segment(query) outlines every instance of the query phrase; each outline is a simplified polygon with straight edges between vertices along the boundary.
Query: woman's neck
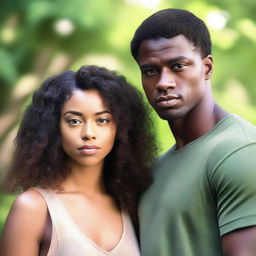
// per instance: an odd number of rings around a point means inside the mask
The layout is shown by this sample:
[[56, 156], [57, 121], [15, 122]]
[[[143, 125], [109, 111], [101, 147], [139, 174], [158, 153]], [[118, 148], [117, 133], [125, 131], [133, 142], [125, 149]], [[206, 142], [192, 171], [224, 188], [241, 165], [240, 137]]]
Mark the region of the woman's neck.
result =
[[82, 166], [72, 165], [71, 168], [71, 174], [65, 179], [61, 185], [64, 191], [69, 192], [80, 192], [87, 195], [98, 194], [106, 194], [104, 186], [103, 175], [103, 165], [95, 166], [85, 166], [87, 167]]

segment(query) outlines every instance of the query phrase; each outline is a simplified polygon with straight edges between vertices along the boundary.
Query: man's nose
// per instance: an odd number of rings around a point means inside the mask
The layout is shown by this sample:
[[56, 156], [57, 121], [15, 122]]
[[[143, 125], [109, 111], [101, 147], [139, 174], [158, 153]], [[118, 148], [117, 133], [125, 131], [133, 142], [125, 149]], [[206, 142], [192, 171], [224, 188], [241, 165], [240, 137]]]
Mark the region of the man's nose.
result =
[[169, 89], [172, 89], [176, 87], [176, 83], [174, 77], [174, 75], [169, 69], [165, 68], [165, 70], [164, 68], [160, 74], [160, 77], [158, 83], [157, 81], [156, 88], [160, 91], [165, 91]]
[[96, 135], [95, 126], [90, 122], [86, 122], [84, 125], [83, 129], [82, 130], [82, 139], [85, 140], [89, 140], [96, 139]]

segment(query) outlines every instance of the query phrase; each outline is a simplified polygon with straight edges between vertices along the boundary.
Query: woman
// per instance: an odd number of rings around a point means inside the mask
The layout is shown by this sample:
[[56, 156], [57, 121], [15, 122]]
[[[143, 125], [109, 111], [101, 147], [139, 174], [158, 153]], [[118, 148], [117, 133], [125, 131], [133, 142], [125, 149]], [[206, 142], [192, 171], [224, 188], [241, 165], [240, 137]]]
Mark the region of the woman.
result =
[[83, 66], [76, 72], [68, 71], [47, 80], [42, 85], [34, 94], [32, 103], [28, 108], [22, 121], [16, 140], [16, 150], [14, 156], [14, 161], [7, 176], [7, 186], [10, 191], [23, 191], [14, 202], [9, 214], [3, 231], [2, 242], [2, 252], [4, 256], [23, 255], [58, 255], [65, 256], [88, 255], [92, 256], [109, 255], [135, 256], [139, 254], [138, 246], [132, 222], [137, 226], [136, 210], [139, 198], [150, 182], [150, 173], [149, 168], [153, 162], [155, 154], [155, 147], [153, 141], [147, 112], [142, 102], [140, 93], [127, 83], [125, 78], [105, 69], [94, 66]]

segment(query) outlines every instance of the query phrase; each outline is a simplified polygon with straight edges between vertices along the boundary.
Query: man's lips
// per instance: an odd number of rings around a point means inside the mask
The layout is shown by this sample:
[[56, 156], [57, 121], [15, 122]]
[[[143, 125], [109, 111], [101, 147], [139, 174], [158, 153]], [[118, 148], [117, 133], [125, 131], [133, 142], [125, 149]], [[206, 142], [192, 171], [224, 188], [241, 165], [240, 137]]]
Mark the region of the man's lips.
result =
[[79, 150], [81, 154], [88, 155], [92, 155], [96, 153], [100, 148], [95, 145], [85, 145], [77, 149]]
[[176, 95], [168, 94], [170, 95], [160, 96], [156, 99], [155, 104], [159, 107], [172, 107], [176, 105], [180, 100], [180, 97], [177, 95]]

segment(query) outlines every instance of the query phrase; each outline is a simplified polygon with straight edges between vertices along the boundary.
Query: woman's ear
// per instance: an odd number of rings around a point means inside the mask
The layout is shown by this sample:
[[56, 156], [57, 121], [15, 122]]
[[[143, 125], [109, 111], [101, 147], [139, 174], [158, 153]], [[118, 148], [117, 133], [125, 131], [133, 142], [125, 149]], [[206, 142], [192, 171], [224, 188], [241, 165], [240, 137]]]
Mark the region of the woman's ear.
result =
[[213, 71], [213, 60], [211, 55], [209, 55], [205, 57], [204, 56], [203, 60], [202, 60], [205, 67], [205, 79], [208, 80], [210, 79]]

